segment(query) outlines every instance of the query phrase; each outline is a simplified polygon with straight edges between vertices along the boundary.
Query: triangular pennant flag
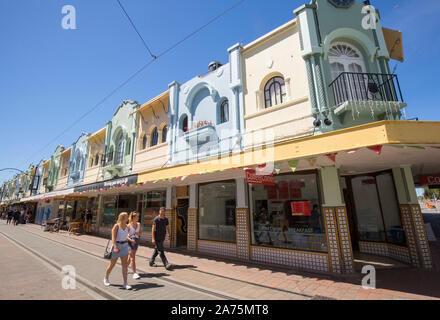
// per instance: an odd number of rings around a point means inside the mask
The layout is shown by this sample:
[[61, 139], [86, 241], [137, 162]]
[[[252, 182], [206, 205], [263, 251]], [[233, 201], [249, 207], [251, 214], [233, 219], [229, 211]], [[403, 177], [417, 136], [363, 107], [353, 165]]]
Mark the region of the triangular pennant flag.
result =
[[388, 145], [394, 148], [403, 149], [406, 147], [401, 145], [396, 145], [390, 144], [392, 145]]
[[281, 165], [279, 164], [274, 164], [274, 170], [277, 175], [280, 173], [281, 169]]
[[308, 159], [308, 161], [310, 165], [310, 166], [314, 167], [317, 161], [317, 158], [312, 158]]
[[368, 149], [373, 151], [377, 153], [379, 155], [381, 154], [383, 146], [382, 145], [378, 145], [378, 146], [367, 147]]
[[289, 167], [291, 168], [292, 172], [295, 172], [297, 168], [299, 161], [300, 160], [290, 160], [292, 161], [288, 161]]
[[188, 176], [182, 176], [181, 181], [184, 181], [187, 177]]
[[334, 162], [336, 162], [336, 157], [337, 153], [329, 153], [331, 154], [326, 154], [326, 156]]

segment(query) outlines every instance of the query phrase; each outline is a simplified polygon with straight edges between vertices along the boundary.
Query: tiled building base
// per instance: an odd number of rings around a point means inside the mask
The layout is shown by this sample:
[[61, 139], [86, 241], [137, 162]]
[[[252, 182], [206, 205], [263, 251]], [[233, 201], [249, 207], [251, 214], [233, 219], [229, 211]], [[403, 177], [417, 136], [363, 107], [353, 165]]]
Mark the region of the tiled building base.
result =
[[250, 243], [249, 228], [250, 228], [249, 223], [249, 217], [247, 208], [236, 208], [236, 227], [237, 233], [236, 231], [237, 250], [238, 250], [237, 254], [238, 258], [245, 260], [249, 260]]
[[278, 264], [296, 268], [309, 269], [316, 271], [322, 271], [327, 272], [329, 271], [328, 258], [328, 254], [311, 253], [289, 250], [284, 250], [267, 248], [251, 246], [251, 260], [261, 262], [273, 264]]
[[188, 211], [188, 226], [187, 231], [187, 249], [190, 251], [196, 251], [197, 249], [197, 240], [198, 236], [197, 225], [197, 209], [193, 208], [189, 208]]
[[408, 248], [398, 246], [390, 244], [382, 243], [359, 242], [359, 248], [361, 253], [365, 253], [388, 257], [392, 258], [396, 260], [411, 264], [411, 260], [410, 255]]
[[416, 240], [418, 245], [419, 253], [422, 263], [422, 267], [428, 269], [432, 269], [432, 258], [428, 240], [425, 227], [421, 210], [419, 205], [410, 205], [410, 207], [415, 234]]
[[171, 240], [170, 242], [168, 235], [166, 238], [164, 245], [167, 248], [175, 248], [176, 246], [177, 236], [176, 217], [176, 211], [173, 209], [167, 209], [166, 212], [166, 217], [168, 218], [170, 226], [171, 236]]
[[236, 258], [237, 256], [237, 247], [235, 243], [226, 243], [207, 241], [202, 240], [198, 240], [198, 246], [197, 251], [203, 253]]

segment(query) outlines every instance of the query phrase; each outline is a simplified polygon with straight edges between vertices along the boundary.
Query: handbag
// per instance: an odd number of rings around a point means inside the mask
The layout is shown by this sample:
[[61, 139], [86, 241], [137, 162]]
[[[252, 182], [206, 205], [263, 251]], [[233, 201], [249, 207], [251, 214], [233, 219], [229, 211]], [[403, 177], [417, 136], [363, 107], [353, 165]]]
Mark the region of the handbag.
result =
[[110, 251], [109, 249], [109, 245], [111, 241], [111, 239], [110, 239], [107, 244], [104, 255], [104, 259], [111, 260], [112, 258], [113, 248], [113, 244], [110, 248]]
[[106, 247], [104, 255], [104, 259], [111, 260], [113, 249], [113, 244], [110, 248], [110, 251], [109, 248], [109, 244], [111, 240], [109, 240]]

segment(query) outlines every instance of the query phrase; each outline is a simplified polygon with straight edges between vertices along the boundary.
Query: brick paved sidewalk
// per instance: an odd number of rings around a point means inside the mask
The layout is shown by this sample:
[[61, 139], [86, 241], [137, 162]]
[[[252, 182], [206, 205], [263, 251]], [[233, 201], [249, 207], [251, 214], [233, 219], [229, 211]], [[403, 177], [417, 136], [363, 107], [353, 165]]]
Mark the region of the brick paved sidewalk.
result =
[[[163, 268], [149, 268], [150, 272], [166, 274], [177, 280], [220, 291], [247, 297], [251, 299], [289, 299], [289, 293], [301, 295], [305, 298], [319, 297], [337, 299], [440, 299], [440, 273], [409, 268], [401, 269], [377, 269], [377, 290], [366, 290], [361, 287], [362, 274], [340, 276], [329, 274], [321, 274], [269, 266], [265, 266], [219, 258], [196, 255], [185, 252], [172, 251], [167, 253], [168, 260], [178, 267], [172, 271], [167, 271]], [[75, 236], [62, 232], [58, 234], [43, 232], [40, 226], [30, 225], [22, 225], [20, 228], [63, 243], [101, 256], [108, 239], [87, 235]], [[138, 253], [137, 262], [139, 267], [146, 269], [146, 258], [152, 255], [153, 248], [146, 246], [140, 246]]]

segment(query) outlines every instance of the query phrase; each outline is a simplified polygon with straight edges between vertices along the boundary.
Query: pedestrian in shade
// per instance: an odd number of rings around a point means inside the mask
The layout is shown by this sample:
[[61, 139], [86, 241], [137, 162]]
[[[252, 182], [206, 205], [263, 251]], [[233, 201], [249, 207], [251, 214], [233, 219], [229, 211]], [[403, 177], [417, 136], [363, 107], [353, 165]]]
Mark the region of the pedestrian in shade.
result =
[[133, 274], [133, 279], [139, 279], [140, 277], [136, 271], [136, 263], [135, 259], [139, 244], [141, 235], [142, 234], [141, 225], [139, 222], [139, 213], [135, 211], [130, 213], [129, 220], [129, 240], [130, 238], [129, 244], [130, 250], [128, 262], [129, 266], [131, 266]]
[[13, 222], [14, 226], [17, 226], [19, 224], [20, 212], [17, 208], [14, 210], [13, 217]]
[[152, 242], [155, 246], [154, 252], [149, 262], [150, 267], [156, 266], [155, 259], [160, 253], [160, 257], [166, 269], [169, 270], [173, 267], [167, 260], [164, 250], [164, 242], [166, 237], [166, 233], [168, 232], [168, 236], [171, 241], [171, 236], [169, 222], [165, 215], [165, 208], [161, 207], [159, 211], [159, 215], [153, 219], [152, 232]]
[[7, 214], [7, 224], [10, 224], [12, 219], [13, 219], [13, 213], [12, 209], [9, 208]]
[[127, 276], [128, 278], [128, 260], [129, 250], [128, 241], [130, 241], [128, 231], [128, 222], [129, 218], [128, 213], [124, 212], [118, 216], [118, 220], [112, 229], [112, 254], [110, 262], [105, 274], [104, 283], [105, 286], [110, 286], [109, 277], [110, 274], [117, 262], [118, 258], [120, 258], [122, 266], [122, 272], [124, 283], [123, 287], [129, 291], [132, 287], [128, 285]]

